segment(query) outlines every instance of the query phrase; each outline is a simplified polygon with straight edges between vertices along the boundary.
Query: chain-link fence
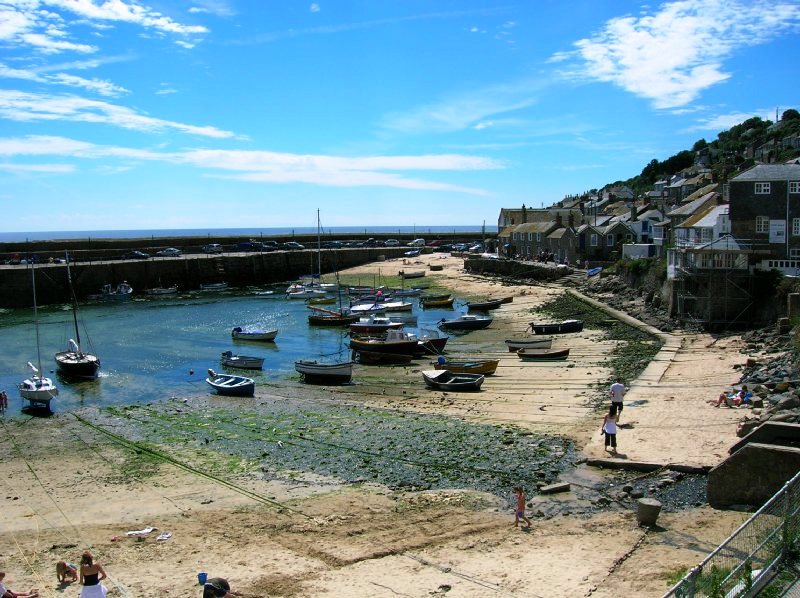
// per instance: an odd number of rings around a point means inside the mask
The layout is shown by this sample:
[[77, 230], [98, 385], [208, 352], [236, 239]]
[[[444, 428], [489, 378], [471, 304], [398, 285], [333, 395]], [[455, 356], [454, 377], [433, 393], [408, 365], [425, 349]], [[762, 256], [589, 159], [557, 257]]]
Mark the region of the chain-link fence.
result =
[[677, 584], [666, 593], [664, 597], [691, 598], [733, 598], [754, 596], [771, 580], [782, 564], [790, 564], [795, 561], [800, 551], [800, 473], [798, 473], [778, 492], [743, 524], [722, 544], [693, 569]]

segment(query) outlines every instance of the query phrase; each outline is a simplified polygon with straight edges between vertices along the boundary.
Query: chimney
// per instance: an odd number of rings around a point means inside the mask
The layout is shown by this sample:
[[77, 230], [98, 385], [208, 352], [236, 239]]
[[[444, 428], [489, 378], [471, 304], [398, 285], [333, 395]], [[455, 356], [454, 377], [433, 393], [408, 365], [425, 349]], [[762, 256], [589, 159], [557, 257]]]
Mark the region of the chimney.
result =
[[562, 221], [562, 217], [560, 213], [561, 212], [556, 212], [556, 225], [558, 228], [562, 228], [563, 226]]
[[522, 224], [527, 223], [527, 210], [525, 204], [522, 204]]
[[630, 206], [630, 221], [634, 221], [636, 220], [637, 212], [635, 204], [634, 204]]
[[573, 229], [574, 229], [574, 216], [571, 210], [568, 215], [568, 228]]

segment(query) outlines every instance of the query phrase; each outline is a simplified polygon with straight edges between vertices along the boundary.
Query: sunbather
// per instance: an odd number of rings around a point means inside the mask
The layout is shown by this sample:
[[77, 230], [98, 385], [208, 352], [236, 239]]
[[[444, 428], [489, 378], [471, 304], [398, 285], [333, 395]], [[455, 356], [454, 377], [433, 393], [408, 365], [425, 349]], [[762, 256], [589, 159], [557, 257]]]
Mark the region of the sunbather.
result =
[[0, 571], [0, 598], [38, 598], [39, 595], [37, 590], [33, 589], [28, 592], [15, 592], [7, 588], [3, 583], [6, 575], [5, 571]]

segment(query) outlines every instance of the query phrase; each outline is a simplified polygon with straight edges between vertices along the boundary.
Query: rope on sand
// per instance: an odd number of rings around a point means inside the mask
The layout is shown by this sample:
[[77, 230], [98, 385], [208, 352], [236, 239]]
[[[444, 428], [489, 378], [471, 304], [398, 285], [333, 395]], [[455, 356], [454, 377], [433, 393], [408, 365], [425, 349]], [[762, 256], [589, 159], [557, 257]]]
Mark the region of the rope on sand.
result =
[[607, 574], [596, 584], [590, 588], [584, 596], [586, 598], [590, 597], [598, 588], [600, 584], [604, 582], [626, 561], [633, 555], [635, 551], [643, 545], [651, 528], [647, 527], [635, 544], [624, 554], [617, 559], [608, 570]]

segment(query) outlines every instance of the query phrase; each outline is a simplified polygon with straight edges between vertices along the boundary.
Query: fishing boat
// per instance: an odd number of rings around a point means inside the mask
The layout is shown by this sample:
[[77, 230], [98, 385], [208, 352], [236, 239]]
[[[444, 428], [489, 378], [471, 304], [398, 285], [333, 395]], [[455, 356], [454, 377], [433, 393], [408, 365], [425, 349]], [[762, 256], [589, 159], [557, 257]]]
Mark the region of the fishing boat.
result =
[[462, 374], [467, 373], [471, 374], [494, 375], [499, 364], [499, 360], [449, 361], [451, 360], [444, 361], [444, 358], [440, 358], [441, 361], [436, 362], [434, 366], [436, 370], [446, 370], [456, 374]]
[[405, 365], [410, 363], [415, 358], [413, 354], [388, 353], [368, 351], [359, 350], [353, 352], [354, 360], [363, 365]]
[[424, 309], [435, 308], [452, 308], [454, 303], [455, 298], [452, 297], [444, 299], [437, 299], [427, 300], [421, 299], [420, 304]]
[[410, 302], [396, 301], [388, 301], [380, 304], [384, 311], [392, 313], [397, 312], [409, 312], [413, 310], [413, 306]]
[[390, 318], [378, 316], [373, 316], [368, 318], [361, 318], [357, 321], [350, 324], [350, 331], [356, 334], [365, 334], [386, 332], [391, 329], [403, 329], [404, 323], [391, 320]]
[[354, 305], [350, 307], [350, 312], [354, 314], [366, 315], [371, 314], [384, 314], [386, 311], [385, 307], [385, 303], [367, 303], [361, 304]]
[[34, 324], [36, 339], [37, 361], [38, 368], [29, 361], [27, 364], [32, 371], [32, 375], [24, 380], [18, 385], [18, 389], [22, 398], [28, 401], [31, 408], [45, 408], [49, 409], [51, 400], [59, 393], [58, 389], [50, 378], [42, 376], [38, 313], [38, 309], [36, 297], [35, 270], [35, 265], [31, 263], [31, 273], [33, 294], [34, 316]]
[[545, 349], [537, 349], [525, 348], [517, 351], [517, 355], [524, 361], [556, 361], [565, 360], [569, 355], [570, 349], [553, 350]]
[[425, 351], [421, 348], [417, 338], [396, 338], [363, 337], [359, 338], [351, 338], [349, 342], [349, 346], [351, 350], [360, 352], [362, 351], [384, 353], [392, 353], [410, 355], [416, 355], [421, 354]]
[[339, 384], [351, 382], [353, 365], [351, 361], [336, 363], [322, 363], [315, 360], [299, 360], [295, 362], [295, 370], [300, 373], [306, 383], [325, 384]]
[[347, 326], [359, 320], [361, 316], [358, 314], [352, 314], [344, 310], [335, 311], [310, 305], [305, 306], [315, 312], [307, 317], [309, 325], [320, 326], [328, 326], [332, 327], [341, 326]]
[[462, 331], [469, 331], [487, 328], [492, 323], [493, 318], [486, 316], [478, 316], [466, 314], [454, 319], [449, 320], [443, 319], [438, 323], [438, 327], [443, 330]]
[[170, 287], [156, 287], [145, 290], [145, 293], [150, 296], [158, 296], [169, 295], [178, 293], [178, 286], [174, 285]]
[[255, 389], [255, 381], [251, 378], [236, 375], [218, 374], [212, 369], [208, 369], [208, 377], [206, 381], [219, 395], [253, 397]]
[[386, 335], [386, 340], [392, 341], [399, 340], [416, 340], [418, 344], [418, 354], [423, 355], [423, 354], [440, 355], [442, 354], [449, 339], [449, 337], [435, 330], [425, 330], [419, 335], [407, 332], [403, 330], [389, 330]]
[[72, 379], [93, 379], [97, 377], [100, 366], [100, 360], [96, 355], [84, 352], [81, 346], [81, 337], [78, 322], [78, 316], [77, 299], [71, 277], [69, 256], [67, 253], [66, 260], [67, 277], [69, 286], [75, 338], [68, 339], [68, 349], [54, 354], [58, 372], [63, 376]]
[[267, 342], [274, 341], [277, 335], [278, 331], [277, 329], [268, 330], [260, 329], [244, 329], [240, 327], [236, 327], [232, 329], [232, 338], [236, 340], [265, 341]]
[[482, 302], [471, 302], [467, 303], [468, 310], [473, 311], [484, 311], [493, 310], [499, 308], [503, 304], [502, 299], [495, 299]]
[[553, 340], [550, 338], [533, 338], [531, 339], [506, 339], [505, 342], [509, 352], [516, 352], [521, 349], [551, 349]]
[[406, 271], [402, 270], [398, 273], [401, 278], [405, 280], [425, 277], [426, 273], [425, 271]]
[[109, 284], [104, 285], [101, 290], [101, 298], [108, 301], [127, 301], [132, 297], [133, 289], [126, 281], [124, 281], [115, 287]]
[[485, 377], [480, 374], [458, 374], [445, 370], [430, 370], [421, 372], [427, 387], [437, 390], [450, 391], [478, 391], [484, 381]]
[[221, 352], [221, 364], [225, 366], [238, 369], [257, 370], [261, 370], [263, 366], [264, 358], [252, 356], [235, 355], [230, 351]]
[[582, 320], [571, 319], [558, 323], [548, 323], [544, 324], [530, 323], [531, 328], [535, 334], [557, 334], [581, 332], [584, 324]]
[[200, 284], [200, 291], [220, 291], [225, 290], [229, 287], [227, 282], [219, 282], [217, 283], [210, 283]]

